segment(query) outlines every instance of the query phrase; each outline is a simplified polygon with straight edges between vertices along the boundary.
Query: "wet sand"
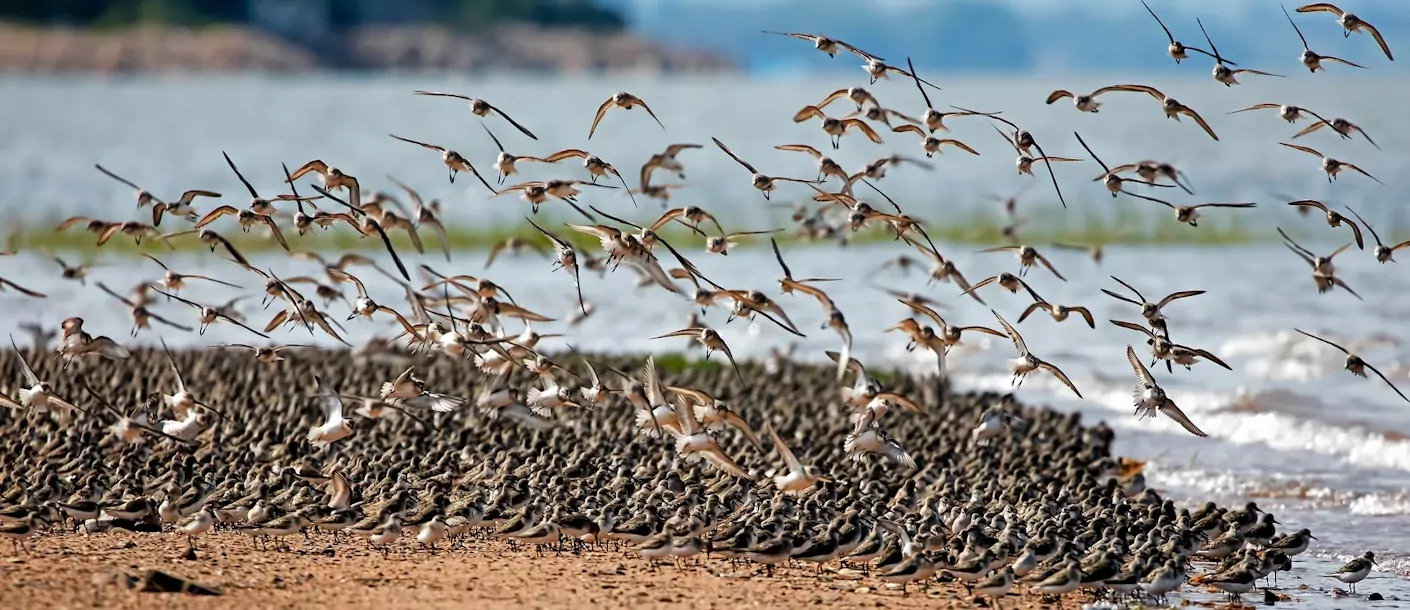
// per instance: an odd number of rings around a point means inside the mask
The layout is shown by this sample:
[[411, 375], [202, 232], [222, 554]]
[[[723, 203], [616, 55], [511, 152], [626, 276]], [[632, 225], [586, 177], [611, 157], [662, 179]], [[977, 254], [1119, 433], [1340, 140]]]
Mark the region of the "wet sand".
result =
[[[186, 540], [167, 534], [116, 534], [44, 536], [30, 541], [32, 555], [17, 554], [0, 561], [0, 608], [146, 608], [155, 603], [168, 608], [403, 608], [579, 608], [589, 605], [618, 608], [732, 608], [736, 607], [801, 608], [823, 605], [839, 608], [969, 608], [977, 605], [958, 584], [932, 584], [927, 591], [908, 585], [906, 597], [876, 578], [849, 571], [839, 573], [833, 563], [818, 576], [812, 566], [778, 569], [770, 579], [756, 566], [715, 558], [686, 560], [681, 570], [668, 561], [656, 567], [626, 551], [548, 552], [541, 557], [530, 547], [513, 548], [499, 540], [471, 541], [458, 550], [445, 545], [434, 555], [403, 539], [385, 558], [361, 540], [333, 542], [328, 534], [314, 534], [311, 542], [298, 535], [287, 538], [289, 551], [260, 550], [248, 535], [227, 532], [201, 537], [195, 561], [184, 559]], [[94, 584], [119, 570], [139, 577], [147, 569], [159, 569], [220, 590], [220, 597], [137, 592], [115, 583]], [[1077, 608], [1089, 597], [1072, 594], [1059, 603], [1046, 603], [1038, 597], [1011, 595], [1002, 602], [1003, 609]]]

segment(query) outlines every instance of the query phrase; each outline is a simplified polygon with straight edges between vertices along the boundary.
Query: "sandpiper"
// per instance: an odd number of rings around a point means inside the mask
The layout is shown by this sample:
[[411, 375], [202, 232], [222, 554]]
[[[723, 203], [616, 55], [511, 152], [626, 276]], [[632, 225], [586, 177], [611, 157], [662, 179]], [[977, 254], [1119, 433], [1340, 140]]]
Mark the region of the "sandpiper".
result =
[[484, 118], [496, 113], [525, 135], [535, 140], [539, 139], [534, 134], [501, 110], [482, 99], [471, 97], [463, 94], [416, 90], [414, 94], [421, 95], [456, 98], [467, 101], [471, 112], [478, 117]]
[[1339, 58], [1331, 56], [1321, 55], [1311, 50], [1304, 36], [1287, 11], [1285, 6], [1280, 5], [1289, 22], [1295, 29], [1304, 47], [1299, 59], [1302, 64], [1314, 73], [1320, 69], [1325, 71], [1325, 66], [1321, 65], [1323, 61], [1331, 61], [1357, 68], [1366, 69], [1364, 66]]
[[645, 102], [638, 97], [625, 91], [619, 91], [602, 103], [598, 109], [590, 129], [588, 140], [595, 132], [596, 128], [609, 109], [616, 107], [626, 110], [630, 110], [638, 106], [645, 110], [658, 124], [664, 131], [664, 126]]

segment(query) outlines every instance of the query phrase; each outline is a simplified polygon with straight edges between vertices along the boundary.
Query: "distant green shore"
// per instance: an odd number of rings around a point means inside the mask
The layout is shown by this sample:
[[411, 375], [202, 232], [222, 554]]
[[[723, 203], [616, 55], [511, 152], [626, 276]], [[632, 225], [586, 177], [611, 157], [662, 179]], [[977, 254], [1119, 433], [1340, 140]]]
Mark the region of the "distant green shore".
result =
[[[1060, 215], [1034, 217], [1019, 226], [1020, 241], [1033, 244], [1060, 243], [1080, 246], [1101, 245], [1228, 245], [1275, 242], [1278, 235], [1267, 222], [1247, 218], [1237, 213], [1202, 219], [1199, 227], [1191, 227], [1167, 217], [1135, 212], [1108, 213], [1071, 211]], [[135, 255], [142, 252], [197, 252], [210, 249], [191, 234], [164, 240], [148, 237], [138, 246], [131, 237], [116, 234], [100, 249], [96, 236], [78, 225], [60, 233], [52, 229], [56, 224], [32, 224], [16, 226], [14, 246], [20, 250], [83, 256]], [[1008, 243], [997, 213], [970, 212], [924, 222], [925, 230], [937, 244], [1000, 245]], [[290, 226], [283, 231], [291, 251], [342, 252], [382, 250], [382, 242], [375, 237], [364, 237], [349, 228], [315, 229], [300, 237]], [[448, 245], [451, 251], [487, 251], [508, 238], [519, 238], [547, 247], [547, 241], [526, 222], [516, 226], [469, 227], [447, 226]], [[278, 251], [280, 244], [267, 234], [247, 233], [221, 221], [211, 227], [229, 239], [242, 254], [251, 255]], [[704, 249], [704, 238], [681, 226], [661, 229], [660, 235], [685, 255]], [[536, 222], [573, 244], [590, 252], [600, 248], [596, 238], [567, 229], [562, 219], [535, 218]], [[878, 226], [849, 234], [851, 243], [878, 243], [895, 239], [889, 229]], [[793, 224], [783, 217], [776, 225], [784, 228], [773, 236], [781, 243], [799, 243]], [[435, 232], [425, 228], [419, 233], [427, 256], [437, 255], [441, 247]], [[414, 252], [409, 235], [397, 230], [390, 234], [397, 251], [405, 255]], [[735, 248], [767, 246], [768, 236], [741, 237]], [[162, 228], [175, 232], [187, 227], [169, 220]], [[715, 233], [708, 222], [701, 229]]]

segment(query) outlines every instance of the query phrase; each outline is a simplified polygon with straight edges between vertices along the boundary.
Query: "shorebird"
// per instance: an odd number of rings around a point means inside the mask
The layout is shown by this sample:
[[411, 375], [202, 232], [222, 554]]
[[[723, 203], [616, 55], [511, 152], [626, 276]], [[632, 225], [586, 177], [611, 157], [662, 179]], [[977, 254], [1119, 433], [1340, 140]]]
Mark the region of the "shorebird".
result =
[[676, 337], [683, 337], [692, 339], [705, 347], [705, 359], [709, 359], [710, 354], [716, 351], [724, 353], [731, 365], [741, 385], [746, 385], [734, 359], [729, 347], [714, 329], [707, 327], [694, 327], [677, 330], [651, 339], [658, 339]]
[[412, 375], [414, 367], [409, 367], [392, 382], [386, 382], [381, 385], [380, 398], [409, 406], [420, 408], [426, 407], [438, 412], [446, 412], [455, 410], [465, 403], [465, 399], [448, 395], [432, 393], [426, 390], [426, 384], [423, 380]]
[[1348, 37], [1353, 33], [1364, 31], [1372, 36], [1389, 60], [1394, 61], [1393, 55], [1383, 37], [1374, 26], [1364, 21], [1354, 14], [1343, 10], [1330, 3], [1312, 3], [1300, 7], [1295, 10], [1300, 13], [1321, 12], [1330, 13], [1337, 17], [1337, 21], [1344, 29], [1344, 37]]
[[679, 179], [685, 180], [684, 165], [675, 157], [685, 150], [704, 148], [702, 145], [690, 143], [669, 144], [663, 152], [651, 155], [643, 165], [641, 171], [643, 176], [642, 185], [646, 184], [646, 177], [657, 168], [676, 173]]
[[[1179, 187], [1187, 193], [1193, 195], [1193, 189], [1187, 185], [1188, 179], [1182, 171], [1175, 167], [1172, 163], [1146, 159], [1137, 162], [1119, 165], [1112, 168], [1109, 173], [1118, 174], [1128, 172], [1134, 172], [1144, 181], [1153, 183], [1162, 178], [1168, 179], [1175, 186]], [[1103, 174], [1096, 180], [1105, 180], [1107, 174]]]
[[1148, 300], [1136, 289], [1132, 285], [1114, 276], [1110, 277], [1136, 295], [1138, 301], [1103, 288], [1101, 291], [1109, 296], [1125, 302], [1137, 305], [1143, 318], [1151, 322], [1155, 326], [1163, 329], [1165, 325], [1165, 317], [1163, 313], [1163, 308], [1176, 300], [1204, 294], [1205, 290], [1191, 290], [1179, 291], [1169, 294], [1158, 301], [1154, 302]]
[[130, 357], [131, 353], [107, 336], [94, 337], [83, 329], [84, 319], [77, 317], [71, 317], [62, 321], [60, 325], [61, 336], [58, 351], [66, 366], [74, 360], [83, 356], [97, 356], [112, 360], [124, 360]]
[[780, 181], [810, 184], [816, 184], [820, 182], [793, 178], [767, 176], [758, 172], [753, 166], [735, 154], [718, 139], [711, 137], [715, 144], [723, 151], [746, 169], [751, 172], [751, 180], [753, 187], [762, 192], [766, 200], [770, 199], [770, 194], [776, 187], [775, 183]]
[[220, 198], [221, 194], [206, 190], [194, 189], [184, 191], [180, 197], [174, 202], [168, 203], [154, 196], [150, 192], [131, 181], [118, 175], [98, 164], [93, 166], [106, 175], [134, 189], [138, 209], [148, 205], [153, 205], [153, 225], [160, 225], [163, 214], [170, 213], [187, 218], [195, 218], [196, 212], [191, 205], [197, 197], [205, 197]]
[[[1040, 264], [1047, 269], [1060, 280], [1067, 281], [1056, 269], [1049, 260], [1034, 247], [1025, 245], [1016, 245], [1012, 246], [1003, 246], [985, 249], [979, 252], [984, 253], [991, 253], [1005, 251], [1013, 251], [1020, 264], [1020, 277], [1026, 275], [1028, 269]], [[976, 284], [975, 288], [980, 287]]]
[[133, 237], [136, 244], [140, 245], [143, 238], [148, 236], [161, 237], [161, 232], [152, 225], [131, 221], [109, 224], [101, 235], [95, 245], [102, 246], [108, 242], [111, 238], [119, 233]]
[[980, 113], [972, 111], [960, 110], [953, 112], [942, 112], [935, 109], [922, 83], [929, 84], [918, 77], [909, 57], [908, 66], [911, 70], [911, 75], [925, 103], [926, 108], [920, 120], [928, 129], [930, 133], [940, 130], [948, 131], [943, 122], [946, 117], [951, 116], [992, 116], [1000, 113]]
[[922, 148], [926, 153], [927, 159], [938, 153], [943, 154], [942, 147], [948, 145], [958, 148], [976, 156], [981, 155], [978, 151], [961, 141], [950, 138], [939, 138], [925, 132], [919, 125], [907, 124], [891, 128], [894, 133], [916, 133], [921, 139]]
[[1336, 117], [1329, 121], [1317, 115], [1317, 121], [1293, 135], [1291, 139], [1296, 139], [1302, 136], [1319, 130], [1325, 127], [1330, 127], [1345, 139], [1351, 139], [1351, 132], [1358, 132], [1370, 143], [1380, 151], [1380, 148], [1361, 127], [1342, 117]]
[[1105, 93], [1117, 91], [1131, 91], [1121, 86], [1106, 86], [1098, 89], [1088, 94], [1075, 94], [1067, 90], [1054, 90], [1046, 99], [1046, 103], [1050, 105], [1064, 98], [1071, 98], [1077, 110], [1089, 113], [1097, 113], [1101, 104], [1095, 98]]
[[64, 398], [57, 395], [52, 385], [38, 377], [11, 336], [11, 343], [17, 357], [20, 361], [20, 367], [24, 380], [24, 385], [19, 388], [18, 393], [19, 398], [17, 402], [0, 393], [0, 406], [21, 410], [33, 409], [40, 413], [47, 413], [51, 407], [57, 409], [62, 418], [81, 410]]
[[1035, 297], [1035, 301], [1027, 307], [1016, 321], [1020, 324], [1035, 311], [1041, 309], [1048, 312], [1056, 322], [1066, 321], [1071, 314], [1077, 314], [1083, 318], [1091, 328], [1095, 329], [1094, 319], [1089, 309], [1085, 307], [1052, 304], [1038, 296], [1030, 287], [1029, 292]]
[[1203, 26], [1201, 19], [1197, 17], [1197, 22], [1217, 62], [1212, 71], [1213, 78], [1227, 87], [1240, 84], [1235, 77], [1241, 74], [1250, 74], [1277, 77], [1284, 77], [1282, 75], [1251, 69], [1231, 69], [1228, 65], [1236, 65], [1222, 57]]
[[307, 434], [307, 440], [316, 447], [327, 447], [333, 443], [349, 437], [353, 432], [347, 421], [343, 416], [343, 404], [340, 394], [327, 385], [320, 377], [314, 376], [317, 389], [315, 396], [318, 400], [323, 414], [323, 423], [310, 428]]
[[583, 299], [581, 288], [581, 277], [576, 250], [566, 241], [536, 224], [530, 219], [525, 219], [548, 239], [553, 245], [555, 253], [555, 270], [560, 268], [566, 270], [574, 282], [580, 309], [584, 315], [587, 315], [587, 307]]
[[483, 177], [469, 161], [458, 152], [441, 146], [418, 141], [393, 134], [389, 134], [392, 138], [418, 145], [441, 153], [443, 162], [448, 169], [449, 182], [454, 183], [456, 175], [461, 172], [467, 172], [473, 175], [493, 194], [499, 193]]
[[[1109, 320], [1113, 325], [1142, 333], [1147, 337], [1147, 344], [1152, 348], [1152, 367], [1160, 360], [1166, 361], [1168, 371], [1173, 372], [1173, 364], [1179, 364], [1189, 370], [1202, 358], [1218, 365], [1228, 370], [1233, 370], [1230, 366], [1213, 354], [1205, 350], [1190, 347], [1173, 343], [1165, 336], [1143, 326], [1135, 323], [1117, 320]], [[1158, 330], [1166, 331], [1163, 322], [1159, 324], [1151, 323]]]
[[1352, 230], [1358, 249], [1364, 250], [1364, 244], [1362, 232], [1356, 223], [1330, 208], [1320, 201], [1308, 199], [1288, 202], [1289, 206], [1311, 208], [1319, 210], [1324, 213], [1328, 225], [1333, 228], [1338, 228], [1344, 223]]
[[1161, 199], [1126, 191], [1122, 191], [1127, 195], [1162, 204], [1172, 209], [1175, 213], [1176, 220], [1194, 227], [1198, 227], [1199, 210], [1203, 208], [1253, 208], [1258, 206], [1254, 202], [1241, 203], [1205, 203], [1193, 205], [1176, 205]]
[[1002, 272], [996, 275], [986, 278], [966, 289], [960, 296], [967, 294], [973, 295], [976, 294], [978, 289], [993, 283], [998, 283], [999, 286], [1012, 293], [1017, 293], [1020, 288], [1027, 290], [1034, 299], [1038, 298], [1020, 277], [1007, 272]]
[[173, 271], [164, 263], [155, 257], [145, 252], [142, 255], [158, 264], [164, 271], [164, 276], [162, 280], [151, 284], [160, 285], [166, 288], [170, 293], [178, 293], [185, 285], [186, 281], [195, 279], [208, 281], [237, 289], [243, 289], [240, 286], [204, 275], [184, 274]]
[[673, 411], [677, 426], [664, 428], [675, 438], [675, 450], [688, 461], [694, 461], [702, 458], [713, 467], [734, 477], [752, 481], [753, 476], [742, 467], [720, 446], [713, 433], [702, 426], [696, 418], [692, 407], [683, 401], [677, 401], [674, 406], [667, 406]]
[[1033, 371], [1042, 370], [1049, 372], [1082, 399], [1081, 394], [1065, 374], [1057, 367], [1037, 357], [1030, 352], [1023, 339], [1015, 329], [1001, 316], [995, 311], [991, 309], [991, 313], [996, 317], [1011, 340], [1018, 354], [1018, 358], [1010, 361], [1010, 368], [1014, 375], [1013, 380], [1013, 385], [1020, 385], [1025, 377]]
[[1374, 253], [1376, 260], [1381, 263], [1394, 262], [1393, 255], [1395, 251], [1403, 248], [1410, 247], [1410, 239], [1393, 246], [1387, 246], [1382, 242], [1372, 226], [1348, 206], [1348, 209], [1372, 235], [1376, 242]]
[[722, 235], [724, 232], [716, 217], [698, 206], [691, 205], [665, 211], [647, 229], [654, 233], [672, 221], [679, 223], [688, 227], [703, 235], [699, 227], [700, 223], [709, 220]]
[[339, 281], [353, 283], [357, 291], [357, 297], [353, 303], [353, 308], [346, 320], [351, 320], [356, 317], [363, 317], [371, 321], [373, 314], [380, 312], [387, 313], [393, 316], [411, 337], [417, 340], [421, 340], [421, 335], [409, 321], [399, 312], [388, 306], [378, 304], [369, 297], [364, 283], [357, 277], [345, 271], [338, 271]]
[[1309, 71], [1314, 73], [1320, 69], [1325, 71], [1325, 66], [1321, 65], [1323, 61], [1331, 61], [1357, 68], [1366, 69], [1364, 66], [1339, 58], [1331, 56], [1321, 55], [1311, 50], [1304, 36], [1284, 6], [1280, 5], [1288, 20], [1297, 33], [1304, 47], [1300, 55], [1300, 61]]
[[1313, 112], [1305, 108], [1293, 105], [1272, 103], [1259, 103], [1232, 111], [1228, 114], [1233, 114], [1256, 110], [1274, 109], [1278, 110], [1279, 117], [1291, 124], [1292, 124], [1303, 118], [1304, 113], [1318, 116]]
[[658, 124], [664, 131], [664, 126], [645, 102], [637, 96], [624, 91], [619, 91], [602, 103], [597, 111], [589, 132], [588, 140], [595, 132], [596, 128], [609, 109], [616, 107], [626, 110], [630, 110], [637, 106], [645, 110]]
[[844, 440], [843, 448], [845, 455], [853, 461], [860, 461], [868, 454], [878, 455], [904, 468], [913, 469], [917, 467], [913, 457], [903, 448], [898, 440], [887, 433], [876, 421], [878, 414], [873, 410], [868, 409], [862, 413], [855, 423], [853, 429]]
[[1325, 256], [1316, 255], [1298, 244], [1278, 227], [1278, 231], [1283, 238], [1286, 246], [1312, 267], [1312, 276], [1320, 294], [1325, 293], [1339, 286], [1361, 300], [1365, 300], [1334, 274], [1335, 270], [1333, 259], [1356, 242], [1349, 242], [1336, 250], [1332, 254]]
[[[1062, 205], [1066, 209], [1065, 199], [1062, 194], [1055, 175], [1052, 171], [1051, 162], [1052, 158], [1048, 156], [1040, 145], [1029, 131], [1019, 128], [1015, 123], [997, 115], [997, 112], [983, 115], [1008, 125], [1013, 131], [1012, 135], [1000, 131], [1020, 155], [1019, 167], [1022, 173], [1024, 167], [1023, 158], [1028, 157], [1029, 149], [1036, 149], [1040, 156], [1027, 162], [1030, 166], [1033, 160], [1042, 160], [1047, 168], [1053, 185]], [[956, 109], [966, 112], [977, 112], [972, 110], [956, 107]]]
[[234, 246], [228, 239], [213, 230], [207, 229], [201, 230], [194, 229], [164, 234], [158, 237], [164, 242], [176, 237], [191, 234], [195, 234], [202, 243], [208, 245], [211, 252], [214, 252], [217, 247], [223, 247], [233, 260], [237, 263], [248, 267], [249, 262]]
[[1153, 187], [1161, 187], [1170, 188], [1174, 185], [1160, 184], [1150, 180], [1137, 180], [1121, 177], [1119, 173], [1108, 166], [1095, 154], [1085, 142], [1078, 132], [1073, 132], [1079, 142], [1092, 158], [1103, 168], [1104, 172], [1092, 181], [1102, 181], [1105, 187], [1113, 198], [1124, 191], [1124, 183], [1133, 182]]
[[415, 227], [418, 228], [429, 225], [436, 233], [446, 261], [450, 263], [450, 246], [449, 237], [445, 228], [440, 219], [441, 208], [439, 200], [434, 199], [429, 202], [424, 201], [418, 192], [395, 178], [387, 176], [393, 183], [407, 193], [408, 197], [414, 206]]
[[793, 115], [793, 122], [800, 123], [815, 117], [820, 118], [823, 131], [830, 136], [832, 145], [835, 150], [839, 149], [841, 137], [847, 133], [848, 129], [855, 129], [862, 132], [870, 141], [879, 144], [883, 142], [880, 136], [868, 125], [862, 119], [852, 118], [835, 118], [827, 116], [819, 106], [806, 106]]
[[[583, 159], [583, 166], [591, 175], [590, 183], [595, 184], [598, 179], [610, 175], [618, 178], [625, 190], [631, 195], [631, 189], [617, 169], [596, 155], [580, 149], [563, 149], [540, 160], [547, 163], [556, 163], [563, 160], [578, 158]], [[633, 195], [632, 200], [635, 205], [636, 203]]]
[[1084, 253], [1095, 263], [1100, 265], [1104, 257], [1104, 250], [1101, 244], [1084, 245], [1068, 244], [1055, 242], [1051, 245], [1059, 249]]
[[1193, 109], [1166, 95], [1153, 87], [1135, 84], [1113, 85], [1115, 89], [1146, 93], [1161, 103], [1162, 109], [1166, 117], [1179, 121], [1181, 114], [1190, 117], [1213, 139], [1217, 141], [1218, 137], [1206, 121]]
[[1346, 348], [1325, 338], [1319, 337], [1298, 329], [1293, 329], [1298, 333], [1321, 342], [1345, 353], [1344, 369], [1359, 377], [1368, 378], [1365, 371], [1368, 369], [1375, 373], [1403, 399], [1410, 403], [1410, 399], [1375, 367], [1367, 363], [1360, 357]]
[[745, 231], [726, 233], [715, 236], [709, 236], [706, 241], [706, 251], [710, 253], [725, 255], [736, 245], [739, 238], [752, 235], [761, 235], [777, 233], [778, 229], [773, 230]]
[[1279, 142], [1284, 146], [1319, 157], [1321, 161], [1321, 167], [1326, 174], [1329, 183], [1336, 179], [1341, 171], [1349, 169], [1370, 178], [1380, 184], [1385, 184], [1355, 164], [1345, 162], [1326, 156], [1312, 148], [1285, 142]]
[[414, 94], [421, 95], [456, 98], [467, 101], [471, 112], [478, 117], [484, 118], [494, 114], [498, 114], [523, 134], [535, 140], [539, 139], [534, 134], [501, 110], [482, 99], [472, 97], [461, 94], [418, 90], [414, 90]]
[[917, 76], [908, 56], [908, 63], [909, 71], [885, 63], [881, 60], [873, 57], [867, 59], [861, 68], [868, 73], [870, 79], [869, 84], [874, 84], [880, 80], [889, 78], [890, 73], [898, 74], [915, 79], [918, 83], [922, 83], [937, 90], [942, 90], [938, 86]]
[[1144, 0], [1142, 0], [1142, 4], [1163, 29], [1169, 40], [1167, 52], [1177, 63], [1177, 64], [1188, 57], [1188, 51], [1193, 51], [1204, 54], [1213, 58], [1215, 56], [1209, 52], [1202, 49], [1187, 46], [1176, 40], [1171, 32], [1149, 6]]
[[1361, 556], [1354, 558], [1342, 565], [1337, 572], [1331, 575], [1340, 581], [1349, 584], [1351, 591], [1355, 593], [1355, 585], [1366, 578], [1374, 565], [1378, 565], [1373, 552], [1368, 551]]
[[349, 201], [361, 203], [362, 199], [360, 193], [360, 184], [357, 178], [321, 160], [316, 159], [306, 163], [286, 177], [286, 183], [292, 185], [294, 181], [311, 172], [316, 173], [319, 177], [324, 189], [332, 191], [343, 189], [347, 190]]
[[133, 324], [131, 331], [131, 336], [136, 336], [140, 330], [150, 328], [150, 322], [154, 320], [176, 329], [190, 332], [193, 328], [175, 323], [148, 310], [145, 305], [133, 301], [114, 292], [99, 281], [96, 285], [103, 291], [128, 307]]
[[846, 50], [868, 61], [884, 61], [884, 59], [861, 50], [843, 41], [831, 38], [824, 35], [789, 32], [763, 30], [763, 33], [786, 36], [811, 42], [817, 50], [827, 54], [831, 57], [835, 57], [839, 50]]
[[546, 159], [532, 156], [519, 156], [508, 153], [500, 141], [483, 123], [482, 126], [495, 144], [499, 152], [494, 163], [498, 173], [497, 183], [502, 185], [508, 176], [518, 174], [517, 162], [546, 162]]
[[252, 351], [257, 361], [262, 364], [269, 364], [280, 361], [286, 360], [280, 353], [282, 350], [294, 348], [307, 348], [314, 349], [314, 346], [294, 344], [267, 346], [253, 346], [245, 344], [222, 344], [214, 347], [221, 347], [228, 348], [232, 347], [246, 349]]
[[157, 293], [187, 305], [200, 311], [198, 333], [203, 335], [207, 328], [219, 320], [223, 319], [247, 330], [263, 338], [268, 339], [266, 334], [252, 328], [234, 316], [223, 311], [219, 308], [204, 305], [184, 298], [172, 293], [168, 293], [158, 289], [154, 289]]
[[1208, 436], [1193, 423], [1166, 394], [1165, 390], [1158, 385], [1149, 371], [1136, 355], [1133, 348], [1128, 345], [1126, 353], [1129, 362], [1137, 378], [1137, 384], [1133, 393], [1136, 412], [1140, 418], [1154, 417], [1158, 414], [1163, 414], [1175, 421], [1192, 434], [1201, 437]]

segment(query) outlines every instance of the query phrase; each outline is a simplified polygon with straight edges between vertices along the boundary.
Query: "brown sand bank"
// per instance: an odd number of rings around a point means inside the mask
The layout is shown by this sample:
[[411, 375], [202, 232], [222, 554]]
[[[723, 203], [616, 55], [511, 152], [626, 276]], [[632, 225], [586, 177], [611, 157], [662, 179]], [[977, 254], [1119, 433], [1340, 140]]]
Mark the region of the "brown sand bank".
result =
[[[781, 569], [770, 579], [754, 566], [703, 557], [687, 560], [682, 570], [667, 562], [653, 568], [633, 553], [602, 551], [538, 555], [531, 547], [511, 548], [504, 543], [472, 541], [463, 550], [443, 546], [434, 556], [404, 539], [385, 559], [360, 540], [333, 542], [327, 534], [316, 534], [310, 543], [301, 536], [288, 537], [288, 551], [259, 550], [249, 537], [235, 532], [202, 536], [195, 561], [180, 558], [186, 547], [185, 539], [165, 534], [116, 534], [44, 536], [30, 541], [32, 556], [14, 555], [0, 559], [0, 608], [87, 608], [97, 606], [108, 608], [271, 608], [581, 608], [587, 606], [642, 609], [674, 607], [707, 608], [802, 608], [823, 605], [838, 608], [968, 608], [976, 606], [958, 585], [933, 585], [926, 591], [909, 586], [907, 597], [871, 576], [838, 574], [833, 563], [818, 577], [812, 567]], [[220, 589], [221, 597], [136, 592], [114, 584], [95, 585], [115, 569], [138, 575], [148, 569], [158, 569]], [[1036, 597], [1014, 595], [1001, 604], [1006, 609], [1081, 607], [1075, 594], [1060, 604], [1047, 604]]]

